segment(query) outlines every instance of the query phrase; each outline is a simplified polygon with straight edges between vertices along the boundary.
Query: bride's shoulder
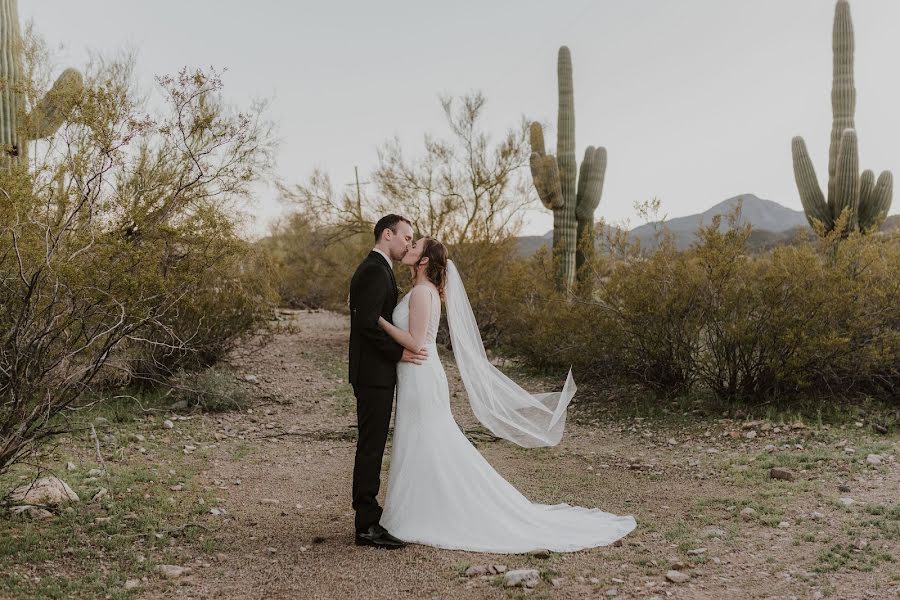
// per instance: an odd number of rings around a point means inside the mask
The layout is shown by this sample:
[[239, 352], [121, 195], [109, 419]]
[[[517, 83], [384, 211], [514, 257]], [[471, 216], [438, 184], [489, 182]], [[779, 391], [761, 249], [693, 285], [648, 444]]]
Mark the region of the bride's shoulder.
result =
[[429, 292], [437, 293], [437, 288], [433, 284], [429, 283], [421, 283], [412, 287], [410, 294], [411, 298], [419, 297], [423, 297], [429, 294]]

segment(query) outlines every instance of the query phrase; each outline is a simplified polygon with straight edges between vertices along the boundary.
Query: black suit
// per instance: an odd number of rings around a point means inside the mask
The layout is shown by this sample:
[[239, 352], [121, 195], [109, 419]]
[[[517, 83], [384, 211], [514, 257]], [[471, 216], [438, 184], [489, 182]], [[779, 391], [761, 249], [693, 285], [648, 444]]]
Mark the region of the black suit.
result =
[[396, 366], [402, 355], [403, 348], [389, 337], [378, 325], [378, 318], [383, 317], [390, 322], [397, 300], [398, 293], [392, 267], [382, 255], [372, 250], [359, 266], [351, 279], [350, 290], [351, 327], [349, 345], [349, 380], [353, 387], [357, 402], [358, 436], [353, 475], [353, 507], [356, 512], [355, 524], [357, 532], [363, 532], [380, 520], [382, 510], [376, 499], [380, 486], [380, 472], [389, 426], [396, 382]]

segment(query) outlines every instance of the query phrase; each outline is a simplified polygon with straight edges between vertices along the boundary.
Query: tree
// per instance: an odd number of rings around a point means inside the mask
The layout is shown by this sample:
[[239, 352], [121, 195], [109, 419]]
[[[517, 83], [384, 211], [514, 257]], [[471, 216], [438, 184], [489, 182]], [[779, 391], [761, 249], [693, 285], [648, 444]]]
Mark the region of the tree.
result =
[[401, 214], [410, 219], [418, 232], [435, 237], [450, 245], [479, 242], [496, 242], [517, 234], [522, 223], [524, 209], [534, 201], [535, 196], [523, 169], [528, 166], [530, 153], [527, 120], [508, 130], [496, 144], [483, 129], [481, 124], [486, 100], [481, 93], [476, 92], [460, 97], [441, 97], [440, 102], [452, 135], [449, 139], [439, 139], [426, 134], [424, 140], [424, 154], [413, 158], [407, 157], [398, 139], [388, 140], [378, 151], [379, 165], [371, 176], [378, 192], [374, 197], [350, 191], [336, 195], [328, 176], [317, 169], [308, 180], [292, 189], [282, 188], [285, 199], [303, 212], [327, 224], [337, 226], [336, 236], [368, 232], [379, 216], [392, 212]]

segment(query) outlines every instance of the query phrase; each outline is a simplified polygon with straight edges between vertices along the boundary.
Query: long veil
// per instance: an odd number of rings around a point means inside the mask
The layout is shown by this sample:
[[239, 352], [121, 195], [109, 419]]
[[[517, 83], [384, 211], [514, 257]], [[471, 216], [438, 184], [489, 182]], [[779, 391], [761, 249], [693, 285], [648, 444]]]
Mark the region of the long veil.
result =
[[455, 359], [475, 416], [493, 434], [527, 448], [557, 445], [561, 439], [565, 424], [566, 410], [577, 389], [570, 369], [562, 391], [537, 394], [527, 392], [491, 364], [487, 357], [479, 330], [461, 278], [453, 261], [448, 261], [448, 277], [445, 289], [447, 317]]

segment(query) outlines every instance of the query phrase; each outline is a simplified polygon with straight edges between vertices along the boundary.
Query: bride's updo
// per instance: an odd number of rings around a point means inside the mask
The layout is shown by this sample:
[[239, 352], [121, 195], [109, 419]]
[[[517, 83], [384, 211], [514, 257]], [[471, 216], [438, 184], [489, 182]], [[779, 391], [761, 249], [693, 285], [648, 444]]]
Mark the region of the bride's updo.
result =
[[446, 248], [443, 243], [433, 238], [424, 238], [424, 247], [422, 253], [416, 266], [419, 266], [424, 258], [428, 258], [428, 262], [424, 265], [426, 277], [436, 286], [441, 296], [443, 297], [447, 276], [447, 271], [448, 253]]

